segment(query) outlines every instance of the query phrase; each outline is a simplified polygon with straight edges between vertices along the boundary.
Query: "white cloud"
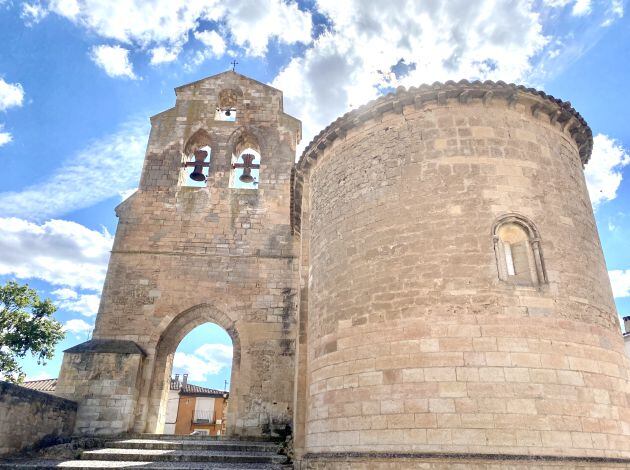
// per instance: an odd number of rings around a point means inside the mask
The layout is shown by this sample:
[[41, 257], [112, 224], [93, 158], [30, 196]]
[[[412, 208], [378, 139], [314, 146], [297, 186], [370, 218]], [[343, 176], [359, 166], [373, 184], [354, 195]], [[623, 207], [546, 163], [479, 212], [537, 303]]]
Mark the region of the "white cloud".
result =
[[74, 19], [80, 14], [81, 8], [77, 0], [52, 0], [50, 3], [52, 9], [58, 13], [70, 19]]
[[[17, 218], [0, 218], [0, 275], [10, 275], [20, 279], [37, 278], [53, 285], [75, 287], [96, 291], [100, 291], [104, 280], [113, 238], [107, 231], [100, 232], [89, 229], [75, 222], [60, 220], [50, 220], [40, 225]], [[87, 300], [82, 303], [85, 309], [94, 304]]]
[[630, 297], [630, 269], [628, 270], [612, 270], [608, 272], [610, 279], [612, 287], [614, 297], [618, 298], [625, 297]]
[[89, 57], [111, 77], [126, 77], [132, 79], [138, 79], [134, 73], [132, 65], [129, 60], [129, 50], [117, 45], [114, 46], [102, 45], [92, 47]]
[[233, 346], [219, 343], [212, 343], [210, 344], [204, 344], [195, 350], [195, 354], [207, 360], [215, 360], [223, 362], [228, 365], [230, 365], [232, 360], [233, 352]]
[[[18, 107], [22, 106], [24, 98], [24, 91], [22, 85], [19, 83], [8, 83], [2, 78], [0, 78], [0, 112], [5, 111], [13, 107]], [[0, 122], [0, 147], [12, 141], [13, 138], [10, 132], [4, 131], [4, 124]]]
[[222, 369], [231, 367], [232, 361], [232, 347], [222, 344], [204, 344], [196, 350], [193, 354], [177, 351], [174, 358], [174, 371], [178, 373], [188, 373], [190, 382], [203, 382], [207, 380], [209, 375], [214, 375], [220, 372]]
[[543, 0], [543, 3], [548, 6], [556, 8], [562, 8], [571, 3], [575, 1], [576, 0]]
[[205, 382], [209, 375], [213, 375], [219, 372], [221, 368], [214, 363], [205, 361], [194, 355], [178, 351], [175, 353], [173, 366], [174, 372], [181, 373], [188, 373], [190, 381]]
[[549, 40], [543, 33], [541, 16], [533, 10], [532, 2], [525, 0], [506, 2], [491, 0], [468, 2], [419, 2], [412, 0], [354, 0], [350, 1], [318, 0], [317, 7], [330, 21], [331, 29], [320, 36], [302, 57], [294, 57], [272, 84], [284, 91], [286, 109], [303, 120], [305, 143], [320, 129], [352, 106], [358, 106], [380, 95], [379, 88], [417, 85], [421, 83], [465, 78], [496, 79], [522, 81], [531, 75], [533, 58], [543, 51]]
[[92, 294], [79, 294], [74, 290], [66, 288], [62, 288], [54, 291], [52, 293], [57, 299], [55, 303], [61, 309], [68, 311], [79, 313], [84, 316], [90, 317], [96, 315], [98, 311], [100, 300], [100, 295]]
[[592, 10], [591, 0], [576, 0], [573, 6], [572, 10], [572, 14], [576, 16], [582, 16], [590, 14]]
[[546, 83], [557, 76], [596, 45], [606, 32], [606, 28], [623, 16], [623, 0], [544, 0], [532, 3], [537, 9], [544, 24], [546, 35], [550, 40], [546, 57], [540, 56], [534, 59], [535, 68], [530, 76], [530, 83], [537, 87], [541, 83]]
[[19, 83], [8, 83], [2, 78], [0, 78], [0, 111], [4, 111], [12, 107], [18, 107], [22, 106], [24, 97], [24, 91], [22, 85]]
[[610, 12], [615, 16], [618, 18], [622, 18], [624, 14], [624, 5], [622, 0], [612, 0], [611, 3]]
[[217, 58], [222, 56], [226, 53], [227, 44], [222, 36], [215, 31], [199, 31], [194, 33], [195, 38], [202, 42], [206, 48], [196, 51], [184, 66], [189, 71], [194, 69], [207, 60], [213, 58]]
[[12, 135], [8, 132], [3, 131], [4, 128], [4, 124], [0, 123], [0, 146], [4, 145], [12, 141]]
[[20, 15], [23, 20], [27, 26], [31, 26], [37, 23], [47, 16], [48, 11], [45, 7], [40, 4], [36, 3], [27, 3], [23, 3]]
[[226, 15], [226, 22], [231, 32], [234, 43], [244, 48], [251, 56], [262, 56], [266, 53], [268, 42], [274, 37], [284, 44], [302, 43], [311, 43], [312, 19], [310, 13], [300, 11], [296, 2], [286, 2], [282, 0], [241, 0], [230, 3], [230, 8]]
[[571, 14], [575, 16], [582, 16], [590, 14], [592, 10], [592, 0], [543, 0], [543, 4], [553, 8], [563, 8], [568, 5], [572, 4]]
[[49, 179], [35, 184], [21, 191], [0, 193], [0, 214], [4, 216], [15, 216], [20, 217], [28, 213], [30, 218], [38, 220], [61, 215], [70, 211], [88, 207], [100, 201], [117, 195], [121, 192], [137, 186], [143, 162], [149, 125], [145, 121], [133, 120], [122, 125], [121, 130], [91, 143], [70, 158], [55, 171]]
[[91, 332], [95, 325], [90, 324], [85, 321], [81, 319], [72, 319], [65, 322], [63, 326], [64, 331], [70, 332], [78, 335]]
[[600, 26], [606, 27], [610, 26], [614, 21], [623, 17], [624, 15], [624, 5], [623, 0], [611, 0], [610, 5], [602, 22]]
[[226, 49], [226, 45], [225, 41], [222, 36], [215, 31], [198, 31], [194, 33], [194, 37], [197, 39], [210, 49], [210, 53], [214, 56], [219, 57], [224, 54]]
[[[149, 2], [138, 0], [56, 0], [45, 3], [32, 3], [28, 8], [37, 12], [30, 15], [40, 20], [48, 11], [60, 15], [102, 37], [151, 51], [156, 63], [167, 56], [164, 52], [178, 50], [188, 41], [189, 34], [197, 29], [200, 21], [211, 21], [227, 24], [232, 33], [234, 43], [244, 48], [249, 54], [259, 56], [264, 54], [270, 41], [275, 39], [284, 44], [309, 43], [312, 23], [310, 13], [299, 9], [296, 2], [288, 0], [237, 0], [227, 3], [221, 0], [156, 0]], [[162, 45], [166, 49], [153, 52]]]
[[59, 299], [64, 300], [68, 300], [77, 299], [79, 294], [75, 291], [71, 289], [67, 288], [61, 288], [56, 290], [51, 292], [51, 293]]
[[164, 63], [168, 63], [176, 60], [181, 50], [182, 49], [175, 47], [169, 48], [162, 46], [151, 49], [151, 57], [150, 61], [151, 65], [158, 65]]
[[128, 44], [137, 44], [142, 47], [148, 47], [152, 45], [172, 45], [185, 43], [189, 31], [194, 29], [199, 19], [218, 20], [227, 8], [218, 0], [155, 0], [150, 2], [139, 0], [84, 0], [79, 3], [77, 12], [67, 13], [54, 4], [49, 5], [50, 10], [66, 18], [105, 38], [112, 39]]
[[622, 176], [621, 169], [630, 163], [630, 156], [617, 141], [603, 134], [597, 134], [594, 138], [594, 144], [592, 156], [589, 162], [586, 166], [585, 172], [586, 180], [592, 203], [595, 207], [603, 202], [615, 199], [617, 190], [622, 180]]

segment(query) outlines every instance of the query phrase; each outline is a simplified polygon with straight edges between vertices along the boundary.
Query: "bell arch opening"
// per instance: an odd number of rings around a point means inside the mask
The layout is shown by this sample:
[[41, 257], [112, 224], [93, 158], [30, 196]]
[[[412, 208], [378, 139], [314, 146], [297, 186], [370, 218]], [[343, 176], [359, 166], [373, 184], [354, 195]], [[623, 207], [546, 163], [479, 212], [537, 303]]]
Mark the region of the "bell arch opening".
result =
[[250, 131], [243, 131], [235, 140], [232, 147], [231, 168], [229, 187], [241, 189], [257, 189], [260, 181], [261, 155], [261, 147], [258, 138]]
[[210, 173], [210, 169], [212, 152], [210, 135], [204, 129], [200, 129], [190, 137], [185, 146], [182, 155], [182, 168], [179, 180], [181, 186], [194, 187], [205, 187]]
[[[202, 305], [183, 312], [170, 323], [161, 336], [157, 346], [150, 390], [150, 397], [145, 432], [161, 434], [190, 434], [196, 430], [201, 430], [197, 434], [218, 435], [230, 435], [235, 425], [234, 417], [238, 408], [238, 380], [240, 368], [241, 347], [239, 337], [233, 321], [226, 315], [210, 306]], [[206, 375], [214, 370], [219, 370], [218, 383], [211, 383]], [[218, 365], [229, 357], [229, 367]], [[221, 369], [229, 369], [229, 375], [221, 374]], [[206, 336], [209, 331], [214, 332], [214, 338]]]

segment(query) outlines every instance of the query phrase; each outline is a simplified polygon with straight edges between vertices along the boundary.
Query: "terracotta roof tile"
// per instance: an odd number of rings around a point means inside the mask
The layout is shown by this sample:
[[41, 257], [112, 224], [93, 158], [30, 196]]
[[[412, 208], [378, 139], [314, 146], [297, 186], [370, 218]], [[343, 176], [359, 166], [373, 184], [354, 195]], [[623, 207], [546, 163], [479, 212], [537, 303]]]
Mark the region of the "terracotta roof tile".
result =
[[170, 389], [174, 391], [179, 390], [181, 394], [192, 395], [204, 395], [221, 396], [228, 395], [230, 394], [226, 391], [208, 388], [188, 383], [184, 386], [181, 381], [177, 381], [171, 378]]
[[51, 393], [55, 391], [55, 389], [57, 382], [57, 377], [52, 379], [37, 380], [29, 381], [25, 382], [21, 385], [26, 388], [36, 390], [38, 391]]
[[[171, 379], [170, 390], [179, 390], [181, 394], [198, 395], [206, 395], [221, 396], [228, 395], [228, 392], [220, 390], [208, 388], [188, 383], [184, 387], [181, 381], [176, 381], [175, 379]], [[55, 390], [57, 382], [57, 378], [52, 379], [38, 380], [24, 382], [26, 383], [21, 385], [26, 388], [44, 392], [53, 393]]]

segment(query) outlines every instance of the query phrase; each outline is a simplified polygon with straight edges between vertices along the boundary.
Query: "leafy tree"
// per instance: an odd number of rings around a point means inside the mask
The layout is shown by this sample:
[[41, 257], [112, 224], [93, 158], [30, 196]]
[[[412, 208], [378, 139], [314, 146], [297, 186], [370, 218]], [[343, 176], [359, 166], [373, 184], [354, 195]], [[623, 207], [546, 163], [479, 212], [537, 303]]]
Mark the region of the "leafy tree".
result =
[[52, 318], [56, 308], [49, 299], [41, 300], [35, 291], [28, 286], [9, 281], [4, 286], [0, 286], [0, 376], [4, 376], [4, 380], [16, 383], [23, 382], [25, 375], [17, 361], [29, 352], [37, 358], [38, 364], [45, 364], [45, 360], [53, 358], [55, 345], [64, 337], [62, 326], [59, 322]]

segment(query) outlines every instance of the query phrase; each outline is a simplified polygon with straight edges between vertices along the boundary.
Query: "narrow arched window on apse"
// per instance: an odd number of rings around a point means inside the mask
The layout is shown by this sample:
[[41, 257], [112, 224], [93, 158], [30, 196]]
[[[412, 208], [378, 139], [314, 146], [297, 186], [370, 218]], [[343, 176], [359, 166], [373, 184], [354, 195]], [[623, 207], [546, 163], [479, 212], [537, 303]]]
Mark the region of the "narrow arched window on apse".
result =
[[230, 180], [230, 188], [251, 189], [257, 189], [259, 184], [261, 159], [260, 148], [256, 139], [252, 135], [241, 136], [234, 148], [234, 152], [232, 156]]
[[211, 154], [210, 137], [205, 130], [199, 130], [191, 137], [185, 147], [182, 157], [182, 173], [180, 180], [182, 186], [193, 187], [205, 187], [209, 172]]
[[510, 214], [498, 219], [493, 228], [493, 239], [499, 279], [515, 285], [528, 286], [536, 286], [547, 282], [547, 279], [538, 232], [530, 221], [520, 215]]

